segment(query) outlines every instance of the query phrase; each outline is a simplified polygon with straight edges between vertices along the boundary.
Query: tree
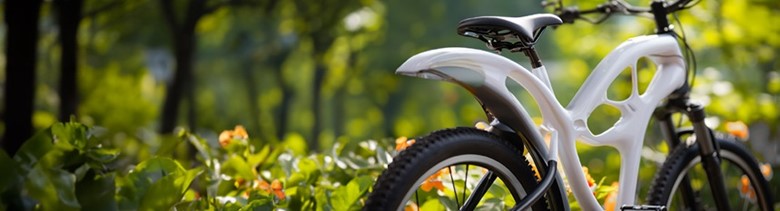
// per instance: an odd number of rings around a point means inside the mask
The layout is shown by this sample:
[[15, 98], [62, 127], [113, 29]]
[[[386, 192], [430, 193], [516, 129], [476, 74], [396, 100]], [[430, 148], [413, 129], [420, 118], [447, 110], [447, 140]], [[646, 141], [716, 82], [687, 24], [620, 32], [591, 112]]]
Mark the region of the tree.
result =
[[297, 12], [294, 18], [297, 22], [298, 26], [296, 29], [298, 34], [311, 40], [314, 59], [315, 63], [314, 75], [311, 88], [312, 95], [312, 99], [310, 107], [313, 112], [314, 120], [310, 136], [308, 139], [309, 148], [315, 151], [319, 150], [319, 136], [322, 129], [322, 116], [323, 108], [322, 89], [324, 84], [327, 66], [324, 56], [338, 36], [338, 31], [344, 18], [350, 13], [364, 5], [372, 3], [369, 1], [320, 0], [315, 1], [303, 0], [298, 0], [293, 2]]
[[[197, 35], [194, 30], [201, 18], [225, 6], [245, 4], [253, 4], [258, 2], [236, 0], [222, 1], [209, 5], [206, 0], [199, 0], [187, 1], [185, 13], [180, 21], [176, 18], [182, 16], [175, 13], [173, 0], [163, 0], [159, 1], [163, 16], [168, 27], [171, 32], [176, 63], [173, 80], [168, 86], [162, 111], [160, 133], [171, 133], [175, 127], [182, 95], [186, 98], [188, 107], [187, 113], [188, 125], [193, 132], [196, 128], [196, 106], [194, 90], [195, 77], [193, 71], [194, 56], [197, 49]], [[264, 2], [266, 7], [272, 7], [277, 1]]]
[[82, 10], [83, 0], [55, 0], [55, 4], [57, 8], [57, 15], [59, 23], [59, 41], [61, 45], [61, 54], [60, 65], [61, 73], [59, 94], [60, 92], [60, 99], [59, 120], [64, 122], [68, 121], [69, 117], [76, 114], [78, 101], [76, 81], [77, 77], [78, 47], [77, 33], [82, 17]]
[[33, 131], [32, 122], [33, 103], [35, 95], [36, 76], [35, 72], [37, 42], [39, 33], [38, 24], [40, 9], [43, 0], [6, 0], [4, 15], [7, 27], [6, 54], [6, 81], [4, 89], [4, 110], [3, 121], [5, 125], [5, 130], [2, 145], [6, 152], [11, 155], [16, 153], [26, 139], [30, 137]]
[[165, 21], [171, 32], [176, 63], [173, 80], [168, 86], [162, 111], [160, 133], [171, 133], [175, 127], [182, 95], [183, 93], [187, 100], [188, 110], [187, 112], [189, 129], [195, 131], [195, 125], [196, 119], [195, 110], [194, 91], [193, 58], [197, 42], [196, 39], [195, 28], [199, 20], [205, 15], [217, 9], [216, 7], [206, 8], [206, 0], [197, 0], [189, 1], [186, 6], [186, 10], [182, 19], [177, 20], [172, 0], [163, 0], [159, 1]]

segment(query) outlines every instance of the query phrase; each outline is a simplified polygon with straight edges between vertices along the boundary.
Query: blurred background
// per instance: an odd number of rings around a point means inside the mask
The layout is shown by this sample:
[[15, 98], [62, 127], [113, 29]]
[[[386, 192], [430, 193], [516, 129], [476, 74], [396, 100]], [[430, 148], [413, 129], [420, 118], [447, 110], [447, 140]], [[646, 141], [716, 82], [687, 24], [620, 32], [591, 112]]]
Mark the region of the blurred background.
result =
[[[358, 140], [376, 139], [391, 145], [394, 137], [423, 135], [433, 130], [457, 126], [470, 126], [485, 119], [479, 105], [467, 92], [456, 85], [394, 75], [395, 68], [412, 55], [432, 48], [458, 46], [486, 49], [480, 41], [456, 35], [455, 30], [460, 19], [481, 15], [517, 16], [546, 12], [539, 1], [416, 0], [47, 0], [2, 0], [3, 22], [0, 32], [4, 51], [0, 53], [2, 100], [0, 132], [3, 136], [3, 146], [9, 154], [34, 133], [60, 121], [74, 120], [100, 129], [101, 136], [128, 156], [149, 157], [148, 148], [160, 145], [170, 135], [183, 129], [215, 142], [220, 131], [242, 124], [254, 140], [266, 143], [297, 142], [304, 149], [317, 152], [329, 150], [334, 144]], [[684, 32], [696, 56], [696, 79], [692, 98], [707, 105], [708, 125], [726, 131], [726, 123], [741, 122], [749, 127], [749, 145], [759, 159], [778, 167], [780, 135], [780, 62], [780, 0], [702, 0], [694, 7], [679, 13], [678, 33]], [[552, 78], [556, 94], [565, 106], [590, 72], [609, 51], [630, 37], [653, 33], [653, 22], [650, 18], [616, 16], [597, 26], [583, 21], [544, 31], [537, 48]], [[613, 150], [583, 147], [583, 158], [596, 179], [608, 174], [614, 180], [619, 159], [615, 153], [596, 153]], [[603, 131], [620, 117], [616, 109], [597, 110], [589, 123], [594, 130]], [[649, 127], [646, 158], [653, 161], [655, 152], [666, 151], [653, 124]], [[630, 90], [630, 77], [616, 81], [609, 95], [618, 99]], [[604, 2], [599, 0], [566, 0], [563, 5], [590, 8]], [[518, 87], [513, 87], [534, 116], [540, 115], [531, 98]], [[523, 55], [504, 52], [504, 56], [523, 64], [527, 63]], [[643, 71], [638, 80], [646, 85], [653, 71]], [[628, 1], [635, 5], [650, 5], [648, 0]], [[652, 177], [653, 171], [643, 171], [643, 177]]]

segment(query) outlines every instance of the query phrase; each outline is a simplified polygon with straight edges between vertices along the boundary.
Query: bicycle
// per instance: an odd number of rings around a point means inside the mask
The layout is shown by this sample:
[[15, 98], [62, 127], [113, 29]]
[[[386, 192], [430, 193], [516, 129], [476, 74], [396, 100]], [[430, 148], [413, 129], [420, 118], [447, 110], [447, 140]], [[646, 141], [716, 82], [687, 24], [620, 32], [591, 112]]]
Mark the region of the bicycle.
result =
[[[604, 210], [589, 188], [575, 146], [576, 139], [594, 146], [613, 146], [621, 155], [618, 197], [614, 209], [631, 210], [731, 209], [733, 204], [742, 209], [772, 210], [773, 198], [766, 180], [761, 173], [755, 158], [729, 136], [716, 133], [704, 124], [705, 114], [701, 105], [689, 101], [691, 67], [687, 64], [695, 61], [684, 37], [677, 34], [669, 22], [668, 15], [695, 5], [693, 0], [679, 0], [673, 3], [656, 0], [647, 8], [634, 6], [620, 0], [610, 0], [594, 9], [580, 10], [573, 7], [564, 8], [560, 1], [546, 5], [555, 7], [555, 14], [538, 14], [520, 17], [481, 16], [462, 20], [458, 26], [458, 34], [483, 41], [493, 51], [521, 52], [530, 59], [531, 70], [495, 53], [467, 48], [441, 48], [420, 53], [410, 58], [397, 69], [396, 74], [456, 83], [474, 95], [482, 106], [490, 124], [482, 129], [464, 127], [437, 131], [421, 138], [397, 155], [378, 179], [366, 202], [365, 210], [398, 210], [408, 208], [434, 206], [451, 209], [472, 210], [481, 206], [499, 206], [492, 208], [520, 210], [569, 210], [567, 195], [558, 164], [565, 173], [571, 192], [583, 210]], [[632, 38], [619, 45], [598, 64], [567, 107], [562, 106], [555, 97], [547, 72], [534, 48], [536, 42], [545, 28], [581, 20], [598, 23], [615, 14], [653, 16], [657, 33]], [[651, 118], [656, 120], [671, 151], [656, 175], [645, 205], [636, 205], [637, 180], [645, 131]], [[596, 107], [604, 104], [618, 108], [622, 118], [604, 132], [595, 135], [588, 127], [587, 120]], [[515, 81], [528, 91], [540, 108], [544, 121], [538, 126], [531, 120], [523, 105], [504, 85], [509, 80]], [[607, 88], [627, 66], [632, 70], [632, 94], [624, 101], [614, 101], [607, 98]], [[653, 79], [642, 94], [637, 89], [637, 60], [648, 57], [657, 67]], [[693, 130], [678, 130], [671, 117], [676, 113], [687, 116], [693, 126]], [[601, 14], [597, 20], [585, 18], [584, 14]], [[741, 182], [741, 191], [726, 191]], [[733, 197], [734, 192], [746, 193], [748, 197]], [[544, 141], [546, 136], [550, 137], [549, 145]], [[706, 179], [707, 184], [699, 184]]]

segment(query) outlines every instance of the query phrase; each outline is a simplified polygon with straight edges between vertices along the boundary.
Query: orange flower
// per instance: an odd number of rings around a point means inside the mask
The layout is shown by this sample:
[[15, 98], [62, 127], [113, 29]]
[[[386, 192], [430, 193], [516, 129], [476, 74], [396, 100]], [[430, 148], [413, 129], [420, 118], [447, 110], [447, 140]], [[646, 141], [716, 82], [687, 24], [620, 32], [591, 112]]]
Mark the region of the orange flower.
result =
[[242, 125], [236, 125], [233, 132], [233, 136], [236, 137], [236, 136], [241, 139], [247, 139], [248, 137], [248, 135], [245, 129]]
[[410, 146], [416, 142], [414, 139], [408, 139], [405, 137], [400, 137], [396, 139], [396, 151], [401, 151], [405, 149]]
[[726, 122], [726, 128], [727, 132], [739, 138], [744, 140], [747, 139], [749, 135], [749, 131], [747, 125], [741, 121], [737, 121], [735, 122]]
[[444, 188], [442, 181], [438, 179], [430, 179], [432, 180], [427, 180], [422, 183], [421, 188], [423, 191], [427, 192], [431, 190], [435, 187], [435, 188], [439, 190], [443, 190]]
[[271, 184], [271, 190], [276, 196], [279, 200], [283, 200], [285, 199], [285, 195], [282, 189], [283, 189], [283, 187], [282, 183], [278, 180], [275, 179]]
[[234, 129], [235, 130], [225, 130], [220, 133], [219, 138], [219, 142], [222, 147], [226, 147], [227, 146], [235, 139], [239, 139], [244, 140], [248, 138], [248, 135], [245, 129], [242, 125], [236, 125]]
[[606, 198], [604, 203], [604, 207], [605, 211], [614, 211], [616, 208], [616, 203], [619, 184], [620, 183], [614, 182], [613, 182], [611, 186], [613, 189], [608, 194]]
[[771, 165], [767, 163], [760, 165], [760, 169], [766, 180], [770, 180], [771, 179], [773, 174]]
[[259, 179], [257, 181], [256, 179], [253, 188], [259, 190], [263, 191], [266, 193], [270, 193], [270, 185], [266, 181]]
[[230, 144], [233, 138], [233, 131], [229, 130], [224, 130], [226, 131], [222, 131], [219, 136], [219, 142], [222, 147], [225, 147]]
[[450, 174], [449, 169], [445, 168], [438, 171], [427, 178], [421, 185], [421, 189], [426, 192], [430, 191], [434, 187], [439, 190], [443, 190], [444, 188], [443, 184], [440, 178], [441, 176]]
[[740, 187], [739, 192], [740, 190], [740, 196], [751, 201], [755, 201], [756, 197], [756, 195], [752, 187], [751, 186], [749, 178], [745, 175], [742, 175], [740, 183]]
[[419, 209], [418, 205], [416, 203], [412, 202], [410, 204], [406, 205], [404, 210], [407, 211], [418, 211]]
[[239, 178], [234, 182], [234, 186], [236, 187], [240, 187], [245, 185], [246, 183], [245, 179], [241, 178]]

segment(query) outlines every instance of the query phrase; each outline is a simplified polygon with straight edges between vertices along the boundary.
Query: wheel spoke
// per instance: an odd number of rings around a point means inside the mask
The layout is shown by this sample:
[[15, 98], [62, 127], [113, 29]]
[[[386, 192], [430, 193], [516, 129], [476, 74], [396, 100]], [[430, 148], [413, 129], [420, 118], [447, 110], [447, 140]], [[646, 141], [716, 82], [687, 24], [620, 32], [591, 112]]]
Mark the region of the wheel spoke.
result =
[[497, 177], [492, 171], [488, 171], [479, 181], [477, 185], [468, 198], [465, 202], [461, 210], [473, 210], [490, 187], [493, 183]]
[[421, 206], [419, 200], [418, 191], [420, 190], [416, 190], [414, 196], [415, 194], [415, 198], [416, 204], [418, 208], [419, 211], [419, 206]]
[[467, 185], [468, 185], [467, 181], [469, 176], [468, 173], [469, 168], [469, 164], [466, 164], [465, 174], [464, 181], [464, 188], [462, 198], [464, 199], [464, 203], [465, 205], [466, 195]]
[[456, 189], [454, 177], [453, 178], [454, 171], [452, 171], [452, 166], [448, 166], [449, 170], [449, 174], [451, 179], [451, 182], [455, 198], [458, 208], [460, 208], [460, 205], [459, 200], [457, 194], [457, 189]]

